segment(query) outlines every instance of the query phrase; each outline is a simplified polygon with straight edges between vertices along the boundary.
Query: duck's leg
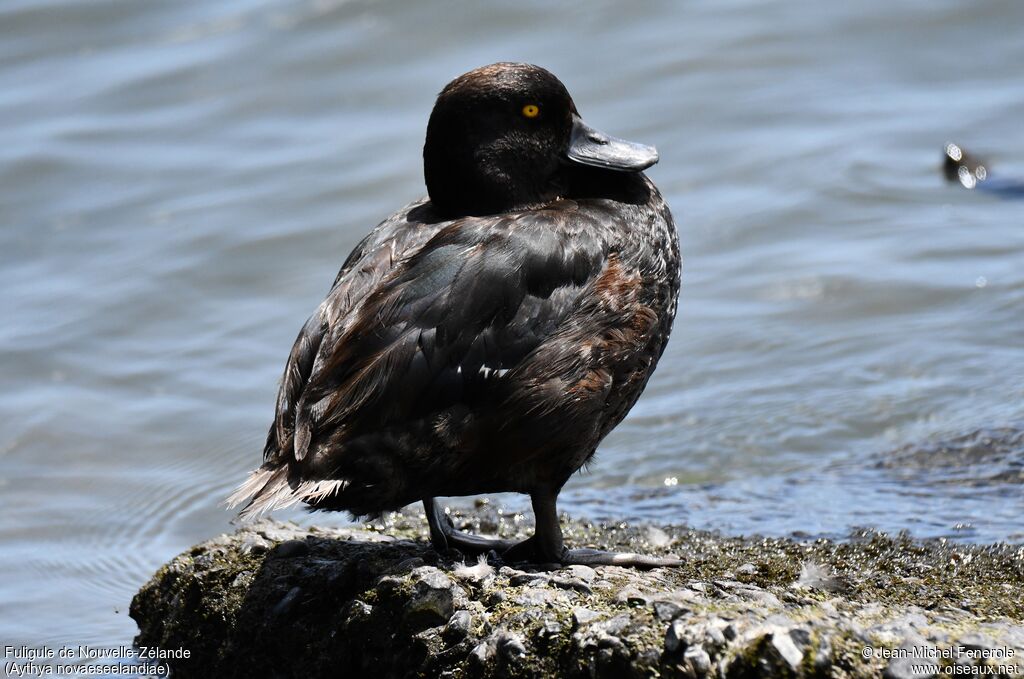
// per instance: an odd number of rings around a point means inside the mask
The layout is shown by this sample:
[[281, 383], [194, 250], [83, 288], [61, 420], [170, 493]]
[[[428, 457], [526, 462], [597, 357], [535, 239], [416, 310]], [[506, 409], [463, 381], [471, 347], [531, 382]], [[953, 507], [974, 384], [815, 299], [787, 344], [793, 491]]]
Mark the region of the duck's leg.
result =
[[485, 553], [492, 550], [502, 554], [517, 543], [512, 540], [486, 538], [469, 534], [456, 530], [450, 518], [444, 512], [435, 498], [423, 499], [425, 511], [429, 526], [432, 545], [438, 551], [444, 551], [452, 547], [471, 554]]
[[562, 534], [557, 514], [556, 503], [557, 493], [536, 493], [531, 496], [536, 522], [535, 533], [533, 537], [516, 545], [503, 554], [504, 559], [510, 561], [520, 560], [544, 563], [559, 563], [565, 565], [614, 565], [641, 568], [652, 568], [666, 566], [677, 566], [683, 563], [680, 559], [672, 557], [658, 557], [629, 553], [620, 553], [589, 549], [579, 549], [569, 550], [564, 547]]

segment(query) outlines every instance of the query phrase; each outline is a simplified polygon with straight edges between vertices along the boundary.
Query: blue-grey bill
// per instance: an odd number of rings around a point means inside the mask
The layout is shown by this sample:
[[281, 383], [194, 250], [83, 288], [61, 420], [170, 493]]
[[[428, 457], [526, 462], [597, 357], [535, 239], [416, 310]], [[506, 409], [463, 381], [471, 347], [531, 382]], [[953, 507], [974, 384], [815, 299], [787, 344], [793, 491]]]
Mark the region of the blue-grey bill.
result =
[[652, 146], [640, 144], [612, 137], [589, 126], [577, 116], [573, 116], [573, 125], [567, 157], [571, 160], [581, 164], [623, 171], [639, 172], [657, 163], [659, 159], [658, 151]]

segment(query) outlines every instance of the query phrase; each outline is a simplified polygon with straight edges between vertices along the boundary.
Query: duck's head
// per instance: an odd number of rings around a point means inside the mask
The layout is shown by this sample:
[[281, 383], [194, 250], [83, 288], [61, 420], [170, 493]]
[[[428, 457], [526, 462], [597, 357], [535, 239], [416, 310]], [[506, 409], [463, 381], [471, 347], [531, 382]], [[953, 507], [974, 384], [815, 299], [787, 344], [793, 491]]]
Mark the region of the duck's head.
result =
[[451, 81], [439, 95], [430, 117], [424, 149], [425, 180], [431, 200], [438, 212], [453, 215], [490, 214], [544, 202], [559, 195], [563, 167], [573, 163], [626, 172], [639, 172], [656, 163], [659, 155], [653, 147], [620, 140], [590, 128], [582, 121], [566, 88], [554, 75], [541, 67], [519, 63], [499, 63], [475, 69]]

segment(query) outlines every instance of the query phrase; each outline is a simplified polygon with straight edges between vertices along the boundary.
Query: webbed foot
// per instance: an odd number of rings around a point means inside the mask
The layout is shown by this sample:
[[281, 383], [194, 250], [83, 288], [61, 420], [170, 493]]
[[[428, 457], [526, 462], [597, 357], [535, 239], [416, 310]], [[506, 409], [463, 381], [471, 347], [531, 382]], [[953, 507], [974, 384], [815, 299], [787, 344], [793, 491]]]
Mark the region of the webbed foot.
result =
[[456, 530], [450, 517], [443, 512], [435, 499], [423, 500], [430, 529], [432, 545], [439, 551], [454, 548], [468, 554], [484, 554], [493, 551], [506, 563], [520, 563], [574, 565], [612, 565], [645, 569], [681, 566], [684, 562], [676, 557], [662, 557], [623, 552], [612, 552], [586, 548], [569, 550], [564, 547], [553, 496], [538, 495], [533, 498], [534, 509], [537, 520], [535, 535], [521, 541], [482, 537]]
[[561, 562], [564, 565], [613, 565], [646, 569], [662, 567], [674, 567], [683, 565], [683, 560], [675, 557], [661, 557], [623, 552], [612, 552], [593, 549], [582, 548], [580, 549], [564, 550]]
[[501, 554], [516, 546], [517, 542], [513, 540], [494, 538], [487, 538], [463, 532], [456, 529], [452, 520], [440, 507], [436, 499], [423, 500], [430, 531], [432, 544], [436, 550], [443, 552], [451, 548], [457, 549], [468, 554], [481, 554], [493, 551]]

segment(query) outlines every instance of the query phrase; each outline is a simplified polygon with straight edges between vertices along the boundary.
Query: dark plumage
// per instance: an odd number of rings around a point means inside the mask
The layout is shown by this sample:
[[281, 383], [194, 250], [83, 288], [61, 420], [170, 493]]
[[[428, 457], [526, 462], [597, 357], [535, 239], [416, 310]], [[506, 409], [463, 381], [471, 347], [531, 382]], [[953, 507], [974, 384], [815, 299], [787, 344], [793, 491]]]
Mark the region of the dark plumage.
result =
[[[346, 260], [328, 296], [301, 330], [287, 363], [262, 464], [231, 498], [233, 505], [251, 498], [243, 517], [301, 502], [315, 509], [343, 510], [370, 516], [423, 500], [435, 543], [471, 550], [502, 549], [507, 557], [581, 563], [662, 564], [672, 560], [563, 549], [554, 502], [565, 481], [591, 457], [600, 441], [629, 411], [649, 379], [669, 337], [679, 288], [679, 245], [670, 212], [654, 186], [640, 171], [658, 160], [653, 149], [607, 137], [583, 125], [565, 87], [547, 70], [524, 64], [494, 64], [463, 75], [443, 89], [431, 114], [423, 156], [429, 196], [391, 215], [360, 242]], [[531, 494], [537, 516], [537, 535], [519, 546], [458, 533], [438, 514], [433, 498], [505, 491]]]

